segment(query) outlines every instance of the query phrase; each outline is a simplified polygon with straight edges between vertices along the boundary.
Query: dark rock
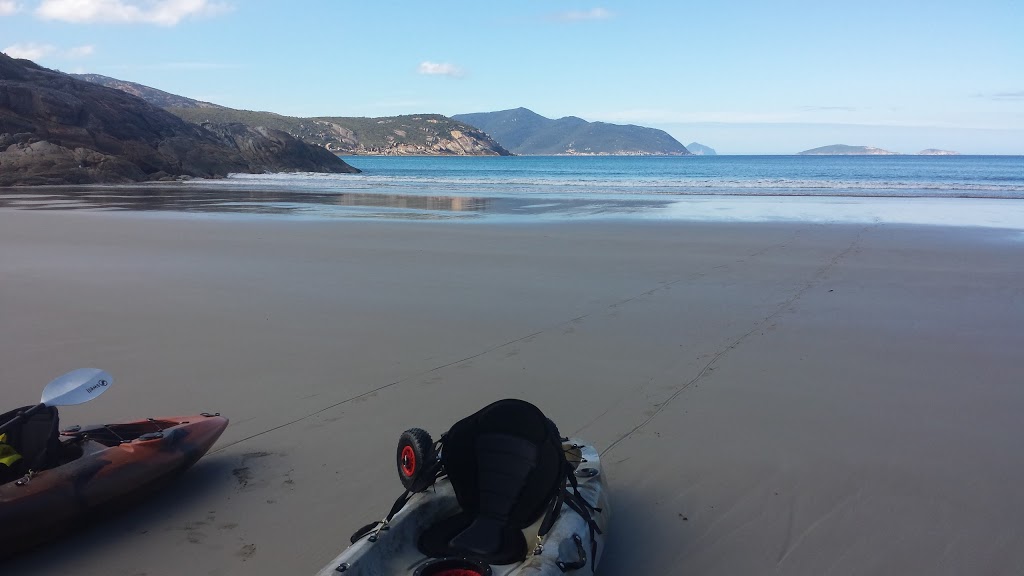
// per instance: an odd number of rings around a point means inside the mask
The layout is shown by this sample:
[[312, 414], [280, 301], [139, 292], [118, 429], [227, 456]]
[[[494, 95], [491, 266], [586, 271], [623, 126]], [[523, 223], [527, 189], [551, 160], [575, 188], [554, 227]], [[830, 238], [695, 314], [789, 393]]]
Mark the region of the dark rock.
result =
[[192, 124], [125, 92], [81, 81], [62, 73], [46, 69], [25, 60], [16, 60], [0, 53], [0, 186], [51, 184], [122, 183], [187, 176], [213, 178], [239, 172], [255, 173], [288, 171], [359, 172], [333, 154], [273, 130], [211, 126], [207, 128]]
[[266, 167], [266, 171], [277, 172], [299, 171], [314, 172], [349, 172], [347, 163], [340, 167], [336, 162], [337, 156], [323, 148], [305, 143], [285, 132], [264, 127], [254, 127], [239, 123], [222, 124], [204, 123], [202, 126], [215, 135], [226, 145], [233, 147], [251, 164]]

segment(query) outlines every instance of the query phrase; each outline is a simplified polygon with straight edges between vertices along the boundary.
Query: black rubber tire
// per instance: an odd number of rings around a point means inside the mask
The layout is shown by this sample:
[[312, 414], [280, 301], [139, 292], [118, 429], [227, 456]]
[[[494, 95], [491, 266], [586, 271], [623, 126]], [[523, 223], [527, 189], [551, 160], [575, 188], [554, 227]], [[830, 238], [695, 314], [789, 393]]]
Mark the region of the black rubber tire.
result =
[[419, 428], [414, 428], [404, 431], [400, 438], [396, 454], [397, 468], [403, 486], [408, 490], [414, 492], [421, 491], [429, 486], [429, 482], [420, 482], [424, 472], [433, 468], [433, 464], [436, 460], [433, 441], [429, 433]]

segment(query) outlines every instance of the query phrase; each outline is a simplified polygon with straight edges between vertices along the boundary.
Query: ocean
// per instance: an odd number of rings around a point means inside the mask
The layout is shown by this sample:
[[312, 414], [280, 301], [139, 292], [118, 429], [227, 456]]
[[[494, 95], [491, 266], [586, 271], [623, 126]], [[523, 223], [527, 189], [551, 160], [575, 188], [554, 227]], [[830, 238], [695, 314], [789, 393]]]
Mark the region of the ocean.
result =
[[1024, 229], [1024, 156], [722, 156], [660, 157], [359, 157], [344, 159], [364, 172], [356, 175], [297, 174], [235, 175], [225, 180], [196, 180], [175, 184], [35, 189], [0, 192], [0, 208], [122, 210], [168, 213], [319, 218], [375, 218], [469, 220], [523, 220], [636, 218], [739, 221], [805, 220], [829, 222], [890, 222], [995, 227]]

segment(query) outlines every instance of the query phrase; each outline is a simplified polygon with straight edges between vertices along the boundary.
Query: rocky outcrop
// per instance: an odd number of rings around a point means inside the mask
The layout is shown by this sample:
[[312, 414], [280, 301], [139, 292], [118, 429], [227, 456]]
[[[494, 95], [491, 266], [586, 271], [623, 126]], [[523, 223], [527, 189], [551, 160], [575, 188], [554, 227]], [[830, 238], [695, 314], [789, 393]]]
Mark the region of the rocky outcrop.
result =
[[177, 107], [182, 108], [220, 108], [218, 105], [177, 95], [136, 83], [121, 80], [97, 74], [70, 74], [77, 79], [108, 87], [117, 89], [143, 99], [152, 104], [161, 108]]
[[336, 154], [359, 155], [456, 155], [505, 156], [512, 154], [486, 134], [474, 127], [441, 115], [429, 114], [373, 118], [338, 117], [301, 118], [284, 116], [268, 112], [248, 111], [219, 107], [215, 109], [169, 108], [169, 111], [188, 121], [203, 124], [209, 122], [267, 126], [285, 132], [308, 143], [322, 147]]
[[714, 156], [718, 153], [712, 148], [701, 144], [696, 142], [691, 143], [686, 145], [686, 147], [692, 154], [697, 155]]
[[945, 150], [937, 149], [926, 149], [917, 153], [917, 155], [936, 156], [951, 156], [958, 155], [961, 153], [954, 151]]
[[357, 147], [353, 152], [357, 154], [399, 156], [437, 155], [441, 156], [450, 155], [482, 156], [511, 155], [488, 138], [483, 138], [479, 135], [465, 133], [459, 130], [452, 130], [445, 134], [439, 134], [429, 137], [424, 144], [417, 144], [392, 141], [388, 142], [386, 146], [379, 146], [368, 148], [364, 146]]
[[259, 166], [268, 172], [287, 172], [292, 171], [315, 172], [342, 172], [331, 169], [340, 159], [335, 155], [323, 148], [305, 143], [282, 131], [263, 127], [253, 127], [238, 123], [222, 124], [206, 123], [201, 126], [214, 134], [226, 145], [237, 150], [244, 160], [253, 166]]
[[321, 155], [315, 148], [285, 135], [254, 133], [242, 139], [247, 149], [263, 153], [243, 153], [241, 145], [226, 140], [209, 129], [192, 124], [125, 92], [82, 81], [65, 74], [43, 68], [27, 60], [15, 60], [0, 53], [0, 186], [46, 184], [116, 183], [191, 177], [217, 178], [235, 172], [301, 171], [350, 172], [358, 171], [331, 154]]
[[121, 158], [81, 147], [69, 148], [33, 137], [29, 134], [2, 134], [0, 138], [0, 185], [30, 185], [85, 184], [99, 182], [126, 183], [149, 179], [139, 167]]

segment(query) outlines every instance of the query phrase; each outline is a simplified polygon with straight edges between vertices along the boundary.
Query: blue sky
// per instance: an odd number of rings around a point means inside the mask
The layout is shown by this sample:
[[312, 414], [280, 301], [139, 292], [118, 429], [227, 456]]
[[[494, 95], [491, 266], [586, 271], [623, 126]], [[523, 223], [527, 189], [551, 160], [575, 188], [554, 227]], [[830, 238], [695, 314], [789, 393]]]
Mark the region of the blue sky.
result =
[[524, 106], [548, 117], [575, 115], [586, 119], [662, 127], [685, 144], [696, 140], [728, 154], [784, 154], [833, 143], [875, 146], [901, 152], [941, 147], [967, 153], [1024, 154], [1024, 3], [1019, 0], [842, 2], [802, 1], [688, 1], [579, 2], [564, 0], [396, 2], [227, 0], [0, 0], [0, 50], [68, 72], [94, 72], [233, 107], [300, 115], [376, 116], [434, 112], [450, 115]]

